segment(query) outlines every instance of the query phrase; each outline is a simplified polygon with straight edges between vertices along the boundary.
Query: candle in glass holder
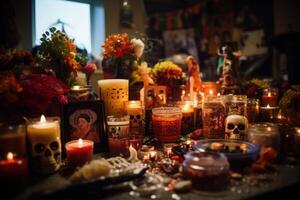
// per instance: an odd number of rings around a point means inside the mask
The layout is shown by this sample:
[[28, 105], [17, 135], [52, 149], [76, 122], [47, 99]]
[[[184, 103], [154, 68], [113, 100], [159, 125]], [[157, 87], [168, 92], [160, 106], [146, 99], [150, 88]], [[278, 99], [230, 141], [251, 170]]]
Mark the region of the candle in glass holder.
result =
[[143, 160], [144, 158], [148, 158], [149, 160], [149, 156], [150, 152], [154, 150], [154, 146], [146, 145], [142, 145], [140, 149], [138, 151], [138, 157]]
[[26, 155], [26, 129], [25, 124], [20, 124], [16, 125], [14, 124], [10, 124], [8, 125], [4, 125], [0, 127], [0, 157], [5, 157], [8, 151], [9, 152], [13, 152], [19, 156], [25, 157]]
[[175, 143], [166, 143], [168, 144], [164, 144], [164, 154], [168, 156], [166, 157], [170, 157], [173, 153], [172, 154], [172, 149], [173, 147], [179, 145]]
[[266, 122], [271, 122], [277, 119], [278, 114], [279, 110], [279, 107], [272, 107], [269, 105], [268, 105], [265, 107], [261, 106], [260, 109], [260, 117], [261, 121]]
[[31, 153], [30, 158], [32, 170], [37, 173], [44, 174], [49, 174], [55, 172], [60, 169], [61, 161], [61, 148], [60, 131], [60, 127], [59, 118], [49, 118], [47, 121], [44, 115], [42, 115], [39, 121], [35, 121], [31, 123], [27, 126], [27, 136], [29, 143]]
[[256, 123], [258, 124], [253, 124], [249, 126], [248, 131], [248, 136], [249, 141], [259, 145], [261, 147], [270, 147], [274, 148], [278, 153], [280, 149], [280, 137], [279, 128], [277, 124], [273, 123]]
[[131, 134], [139, 135], [143, 136], [144, 134], [144, 115], [142, 103], [141, 101], [129, 101], [127, 104], [127, 114], [129, 115], [130, 119], [130, 121], [129, 130]]
[[89, 161], [91, 161], [93, 157], [93, 150], [94, 142], [90, 140], [85, 140], [79, 139], [77, 140], [73, 140], [67, 143], [66, 142], [65, 149], [66, 147], [67, 161], [68, 165], [73, 166], [71, 167], [81, 166], [88, 162]]
[[181, 131], [181, 125], [182, 113], [180, 108], [174, 107], [158, 107], [160, 108], [156, 108], [152, 109], [152, 125], [155, 136], [159, 141], [164, 143], [173, 142], [177, 141], [179, 139]]
[[204, 96], [216, 96], [219, 91], [219, 87], [217, 83], [215, 82], [203, 82], [202, 85], [202, 91], [204, 94]]
[[152, 162], [156, 161], [157, 157], [157, 151], [153, 150], [154, 151], [150, 151], [149, 154], [149, 158]]
[[262, 100], [262, 104], [265, 106], [269, 105], [270, 106], [277, 106], [278, 93], [278, 89], [276, 88], [267, 88], [269, 89], [264, 89], [263, 91]]
[[225, 118], [226, 116], [225, 107], [222, 101], [221, 97], [206, 96], [203, 105], [202, 116], [204, 137], [207, 139], [224, 139], [225, 135], [224, 133], [225, 129]]
[[226, 95], [222, 96], [224, 104], [225, 104], [226, 113], [227, 117], [229, 115], [239, 115], [246, 116], [247, 114], [247, 96], [243, 95]]
[[249, 123], [253, 123], [258, 121], [259, 116], [259, 112], [260, 104], [259, 99], [248, 98], [247, 101], [247, 118]]
[[10, 183], [17, 184], [21, 182], [27, 177], [28, 173], [28, 163], [26, 159], [24, 158], [19, 158], [15, 156], [12, 152], [8, 152], [6, 156], [6, 159], [0, 160], [0, 183], [2, 184], [6, 184]]
[[121, 154], [126, 155], [128, 154], [128, 150], [129, 126], [129, 116], [119, 117], [112, 116], [108, 116], [107, 125], [108, 123], [108, 136], [109, 150], [111, 155], [113, 156], [117, 156]]
[[183, 135], [185, 135], [191, 132], [193, 126], [194, 116], [194, 110], [193, 106], [192, 106], [190, 101], [185, 101], [181, 107], [182, 109], [182, 131], [181, 131]]
[[300, 127], [295, 127], [294, 130], [294, 151], [297, 156], [300, 156]]
[[104, 80], [100, 80], [98, 81], [98, 85], [100, 89], [100, 99], [104, 101], [106, 116], [110, 116], [112, 115], [117, 116], [121, 116], [125, 114], [126, 112], [126, 106], [125, 104], [128, 100], [128, 87], [129, 81], [125, 79], [108, 79]]

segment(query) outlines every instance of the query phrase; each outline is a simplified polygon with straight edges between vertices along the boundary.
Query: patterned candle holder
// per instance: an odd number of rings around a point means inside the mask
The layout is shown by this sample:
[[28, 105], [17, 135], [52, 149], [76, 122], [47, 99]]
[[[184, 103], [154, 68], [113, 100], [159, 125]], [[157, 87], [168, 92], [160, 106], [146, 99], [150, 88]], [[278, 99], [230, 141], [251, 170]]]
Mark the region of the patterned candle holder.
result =
[[181, 131], [181, 125], [182, 113], [180, 108], [176, 107], [158, 107], [160, 108], [156, 108], [152, 109], [152, 121], [153, 131], [154, 133], [156, 138], [161, 142], [166, 143], [171, 142], [175, 142], [179, 139]]
[[129, 81], [125, 79], [107, 79], [105, 80], [100, 80], [99, 79], [98, 84], [100, 91], [100, 99], [104, 101], [105, 107], [106, 116], [122, 116], [126, 114], [126, 104], [125, 104], [128, 100], [128, 93]]
[[243, 95], [226, 95], [222, 96], [225, 105], [226, 111], [226, 115], [241, 115], [246, 116], [247, 114], [247, 96]]
[[133, 135], [137, 135], [144, 136], [144, 110], [141, 101], [129, 101], [127, 104], [127, 114], [129, 115], [130, 119], [130, 134]]
[[206, 96], [203, 105], [203, 111], [202, 109], [203, 114], [202, 116], [204, 137], [210, 139], [224, 139], [225, 135], [224, 133], [225, 129], [225, 122], [226, 112], [225, 107], [222, 101], [222, 98], [218, 96], [214, 97], [215, 96]]

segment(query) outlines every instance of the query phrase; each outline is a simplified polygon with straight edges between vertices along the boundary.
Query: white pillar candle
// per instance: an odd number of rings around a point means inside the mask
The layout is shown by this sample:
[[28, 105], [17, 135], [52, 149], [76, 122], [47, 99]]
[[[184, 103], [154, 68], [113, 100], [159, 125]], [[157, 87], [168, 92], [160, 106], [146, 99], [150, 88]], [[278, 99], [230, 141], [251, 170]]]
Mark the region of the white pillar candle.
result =
[[124, 115], [126, 112], [125, 104], [128, 100], [128, 93], [129, 81], [125, 79], [107, 79], [105, 80], [100, 80], [99, 79], [98, 84], [100, 91], [100, 97], [102, 101], [103, 99], [105, 106], [105, 111], [107, 116], [112, 116], [110, 115], [119, 116]]
[[43, 114], [38, 122], [33, 122], [27, 126], [27, 134], [30, 147], [31, 155], [31, 165], [34, 172], [42, 174], [48, 174], [52, 173], [56, 171], [60, 168], [61, 162], [61, 150], [60, 129], [59, 120], [55, 120], [47, 121]]

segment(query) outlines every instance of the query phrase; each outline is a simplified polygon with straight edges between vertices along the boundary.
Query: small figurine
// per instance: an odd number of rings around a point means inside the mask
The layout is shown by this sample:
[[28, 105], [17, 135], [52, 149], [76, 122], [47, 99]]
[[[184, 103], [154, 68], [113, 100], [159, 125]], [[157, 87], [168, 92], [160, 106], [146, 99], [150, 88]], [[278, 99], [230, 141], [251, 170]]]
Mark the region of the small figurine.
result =
[[191, 99], [194, 95], [194, 92], [199, 92], [201, 89], [201, 79], [199, 78], [200, 72], [199, 66], [196, 60], [192, 56], [188, 56], [185, 62], [186, 62], [187, 66], [188, 66], [189, 80], [188, 85], [189, 83], [190, 94]]
[[239, 92], [239, 86], [237, 85], [239, 82], [239, 75], [238, 71], [239, 65], [239, 61], [238, 59], [239, 53], [234, 50], [236, 50], [233, 42], [227, 42], [223, 43], [219, 49], [218, 55], [222, 57], [223, 57], [223, 61], [221, 77], [219, 81], [222, 83], [222, 94], [238, 94]]

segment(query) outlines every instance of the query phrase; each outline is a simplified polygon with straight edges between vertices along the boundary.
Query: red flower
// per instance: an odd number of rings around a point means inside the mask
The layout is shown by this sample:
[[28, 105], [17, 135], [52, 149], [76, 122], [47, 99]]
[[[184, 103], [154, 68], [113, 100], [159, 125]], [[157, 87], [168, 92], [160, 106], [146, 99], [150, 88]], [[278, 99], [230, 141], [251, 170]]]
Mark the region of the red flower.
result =
[[97, 68], [95, 64], [93, 63], [89, 63], [91, 64], [88, 64], [83, 67], [81, 71], [86, 74], [89, 75], [93, 74], [94, 72]]
[[25, 107], [30, 110], [39, 113], [45, 113], [50, 105], [56, 100], [62, 103], [67, 103], [67, 98], [65, 95], [69, 90], [67, 86], [63, 82], [51, 75], [32, 74], [30, 75], [23, 75], [21, 78], [21, 82], [24, 89], [22, 95], [22, 101]]

